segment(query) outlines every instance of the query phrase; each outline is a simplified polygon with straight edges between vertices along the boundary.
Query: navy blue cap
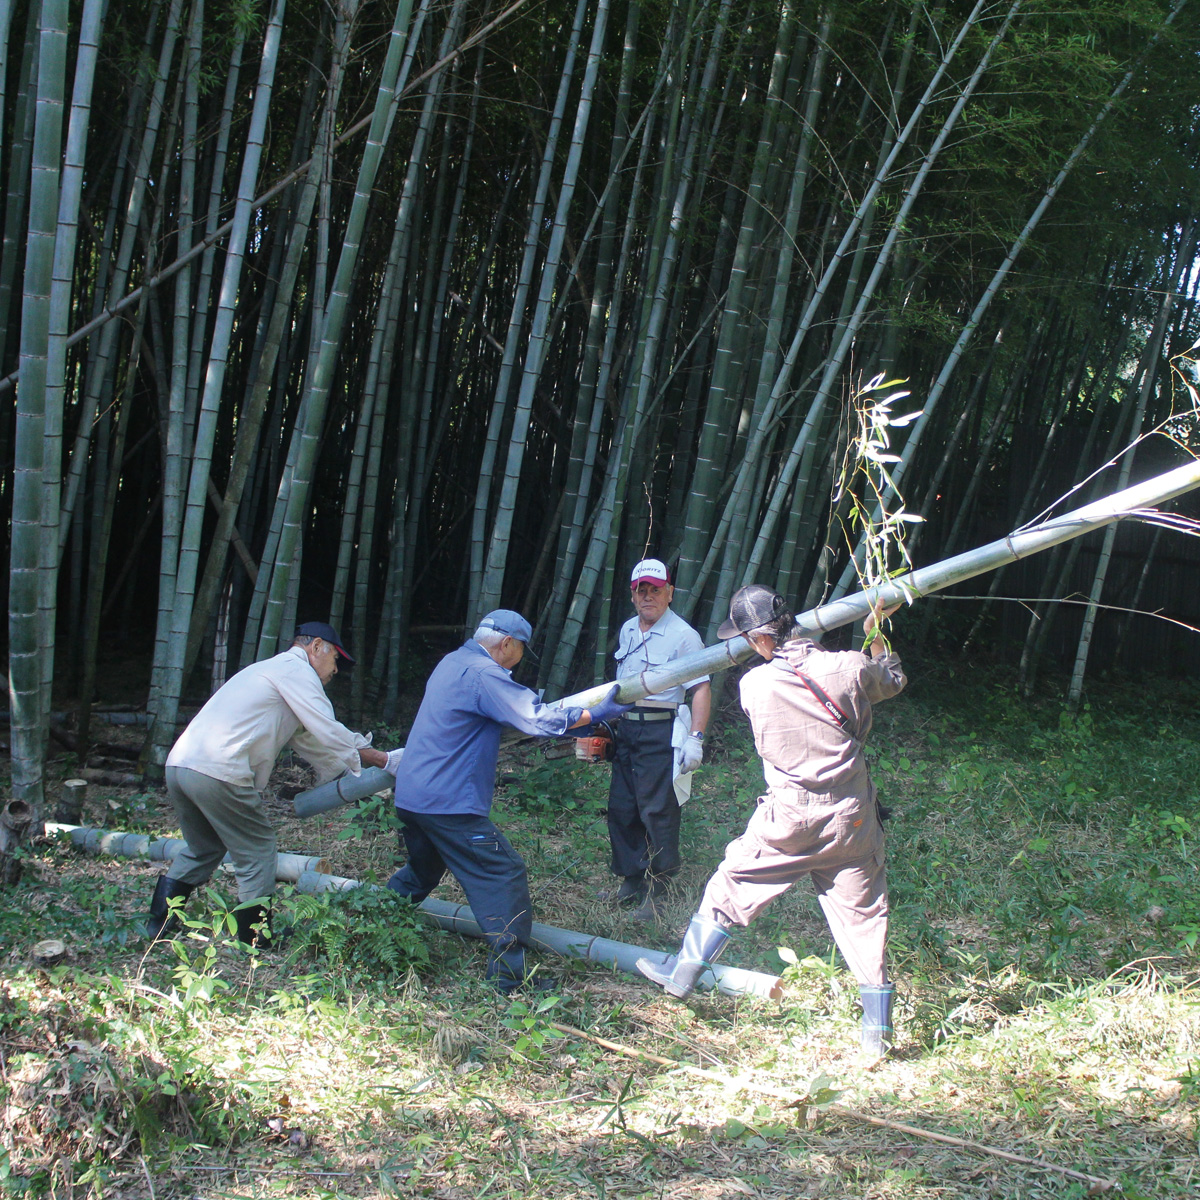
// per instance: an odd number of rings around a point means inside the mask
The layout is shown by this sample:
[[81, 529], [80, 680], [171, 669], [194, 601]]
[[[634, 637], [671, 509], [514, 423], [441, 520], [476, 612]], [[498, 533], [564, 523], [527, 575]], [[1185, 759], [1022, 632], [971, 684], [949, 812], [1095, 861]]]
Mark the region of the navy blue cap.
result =
[[295, 637], [308, 637], [319, 638], [334, 646], [341, 657], [350, 665], [354, 665], [356, 661], [345, 649], [341, 643], [339, 635], [330, 623], [313, 621], [302, 624], [296, 628]]

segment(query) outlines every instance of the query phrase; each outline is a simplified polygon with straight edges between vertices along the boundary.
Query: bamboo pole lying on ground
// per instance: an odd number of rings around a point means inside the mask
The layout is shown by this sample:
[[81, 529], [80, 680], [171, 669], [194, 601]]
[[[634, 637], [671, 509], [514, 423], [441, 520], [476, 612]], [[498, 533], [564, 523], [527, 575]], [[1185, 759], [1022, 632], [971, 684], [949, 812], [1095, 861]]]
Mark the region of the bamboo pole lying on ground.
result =
[[[661, 965], [670, 957], [667, 952], [640, 947], [589, 934], [576, 932], [534, 922], [530, 942], [534, 948], [551, 951], [564, 957], [580, 959], [614, 967], [636, 975], [636, 959], [643, 957]], [[703, 990], [714, 989], [726, 995], [754, 995], [767, 999], [779, 999], [782, 994], [780, 978], [775, 976], [717, 963], [705, 972], [697, 986]], [[419, 911], [444, 929], [475, 938], [484, 936], [468, 906], [428, 898], [419, 905]], [[309, 894], [348, 890], [364, 886], [359, 881], [315, 872], [305, 872], [297, 882], [297, 890]]]
[[[186, 846], [185, 840], [175, 838], [153, 839], [147, 835], [48, 822], [45, 827], [47, 834], [68, 837], [72, 844], [86, 852], [117, 857], [133, 857], [166, 862], [172, 861]], [[276, 881], [296, 883], [304, 872], [329, 871], [330, 862], [322, 857], [279, 852], [277, 856]], [[227, 854], [222, 861], [223, 866], [232, 866], [232, 858]]]
[[[535, 948], [574, 958], [611, 966], [636, 974], [636, 960], [643, 956], [660, 965], [670, 956], [664, 952], [533, 922], [530, 944]], [[88, 852], [120, 857], [135, 857], [158, 861], [169, 861], [187, 844], [179, 839], [156, 839], [140, 834], [50, 823], [45, 826], [47, 834], [68, 837], [73, 845]], [[276, 880], [292, 883], [304, 894], [352, 890], [366, 885], [357, 880], [329, 874], [329, 862], [320, 857], [281, 853], [277, 857]], [[697, 988], [704, 990], [714, 989], [727, 995], [755, 995], [769, 1000], [781, 998], [781, 980], [775, 976], [717, 963], [703, 974]], [[419, 905], [420, 912], [443, 929], [479, 939], [484, 936], [468, 906], [428, 898]]]
[[[865, 617], [879, 601], [888, 606], [917, 599], [1054, 546], [1121, 519], [1138, 514], [1200, 486], [1200, 461], [1194, 461], [1053, 519], [1014, 532], [998, 540], [799, 615], [796, 625], [814, 637]], [[682, 657], [660, 669], [621, 681], [617, 699], [627, 704], [702, 676], [725, 670], [752, 657], [755, 651], [742, 636]], [[383, 768], [366, 768], [357, 776], [345, 775], [293, 798], [297, 816], [308, 817], [391, 788], [394, 780]], [[613, 684], [606, 682], [555, 701], [554, 707], [589, 707], [604, 698]]]

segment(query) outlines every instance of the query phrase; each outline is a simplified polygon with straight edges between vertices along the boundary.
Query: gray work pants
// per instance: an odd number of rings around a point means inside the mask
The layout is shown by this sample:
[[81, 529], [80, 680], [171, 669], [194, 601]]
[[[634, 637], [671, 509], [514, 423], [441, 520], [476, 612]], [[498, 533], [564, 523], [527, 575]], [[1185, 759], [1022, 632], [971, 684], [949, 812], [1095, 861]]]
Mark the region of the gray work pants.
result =
[[880, 986], [887, 982], [886, 957], [888, 909], [883, 830], [878, 818], [873, 788], [865, 798], [818, 796], [797, 790], [776, 789], [761, 798], [744, 834], [728, 845], [724, 859], [708, 883], [697, 913], [725, 927], [747, 925], [770, 901], [806, 875], [810, 877], [836, 944], [860, 984]]
[[175, 858], [167, 874], [176, 881], [197, 886], [207, 882], [228, 851], [232, 859], [240, 904], [270, 896], [275, 890], [276, 862], [276, 835], [263, 809], [261, 794], [253, 786], [228, 783], [185, 767], [166, 767], [166, 784], [187, 848]]

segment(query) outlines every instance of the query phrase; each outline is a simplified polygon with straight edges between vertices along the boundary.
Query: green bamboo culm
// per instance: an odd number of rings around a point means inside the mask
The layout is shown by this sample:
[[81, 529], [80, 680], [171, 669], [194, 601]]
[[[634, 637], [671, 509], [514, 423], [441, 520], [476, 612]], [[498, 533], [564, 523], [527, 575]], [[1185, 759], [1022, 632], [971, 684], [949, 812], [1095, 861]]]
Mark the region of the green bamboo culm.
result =
[[233, 327], [234, 312], [243, 266], [263, 146], [266, 136], [286, 0], [274, 0], [264, 37], [253, 111], [242, 164], [234, 221], [225, 257], [223, 278], [211, 342], [201, 404], [192, 447], [190, 470], [176, 573], [170, 642], [155, 719], [143, 756], [144, 768], [153, 779], [159, 776], [174, 734], [182, 687], [204, 518], [208, 503], [209, 473]]
[[13, 796], [40, 808], [43, 800], [43, 762], [47, 724], [43, 714], [42, 621], [40, 615], [44, 486], [45, 430], [51, 294], [59, 193], [67, 46], [67, 0], [41, 0], [36, 106], [31, 164], [29, 219], [24, 269], [20, 351], [21, 380], [17, 395], [9, 599], [9, 688]]
[[[550, 238], [545, 256], [514, 409], [505, 465], [483, 571], [480, 594], [473, 607], [475, 617], [501, 605], [519, 478], [527, 441], [534, 397], [547, 356], [548, 330], [567, 228], [567, 217], [577, 183], [607, 25], [608, 0], [599, 0], [593, 23], [593, 35], [585, 69]], [[549, 166], [571, 78], [586, 5], [580, 0], [567, 56], [544, 163], [547, 186], [549, 182]], [[536, 216], [531, 220], [527, 254], [535, 245], [540, 219]], [[505, 375], [497, 389], [498, 401], [507, 392]], [[510, 322], [510, 334], [520, 329], [520, 321]]]
[[304, 425], [297, 429], [298, 451], [293, 468], [279, 545], [275, 555], [268, 598], [259, 639], [259, 657], [273, 653], [280, 637], [292, 563], [303, 529], [310, 482], [337, 360], [373, 184], [392, 128], [396, 107], [397, 89], [412, 10], [411, 0], [400, 0], [377, 93], [370, 131], [359, 169], [353, 200], [344, 233], [319, 351], [306, 387]]
[[59, 565], [59, 529], [61, 494], [61, 453], [68, 364], [67, 343], [71, 313], [74, 271], [94, 81], [106, 0], [85, 0], [80, 22], [71, 105], [59, 192], [49, 309], [43, 430], [43, 502], [39, 593], [42, 721], [49, 721], [54, 673]]

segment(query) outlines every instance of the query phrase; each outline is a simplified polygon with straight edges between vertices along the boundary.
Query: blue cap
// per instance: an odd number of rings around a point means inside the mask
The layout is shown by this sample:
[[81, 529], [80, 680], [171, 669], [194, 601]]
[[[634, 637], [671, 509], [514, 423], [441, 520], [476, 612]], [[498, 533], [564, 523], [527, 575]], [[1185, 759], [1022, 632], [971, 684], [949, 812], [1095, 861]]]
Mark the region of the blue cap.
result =
[[526, 619], [515, 611], [500, 609], [486, 614], [478, 623], [478, 629], [490, 629], [507, 636], [511, 636], [524, 643], [528, 643], [532, 635], [532, 628]]

